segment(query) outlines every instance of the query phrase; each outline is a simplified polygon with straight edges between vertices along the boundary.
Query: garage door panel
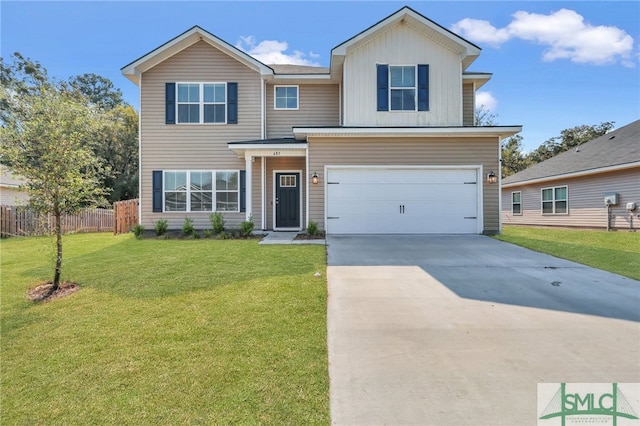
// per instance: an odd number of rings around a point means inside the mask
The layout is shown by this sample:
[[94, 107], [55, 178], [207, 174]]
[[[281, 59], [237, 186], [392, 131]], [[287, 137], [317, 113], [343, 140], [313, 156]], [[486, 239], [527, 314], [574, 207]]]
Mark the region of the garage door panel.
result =
[[401, 168], [379, 169], [354, 168], [339, 169], [329, 168], [327, 176], [327, 232], [335, 233], [478, 233], [478, 198], [477, 169], [470, 168], [450, 169], [405, 169]]

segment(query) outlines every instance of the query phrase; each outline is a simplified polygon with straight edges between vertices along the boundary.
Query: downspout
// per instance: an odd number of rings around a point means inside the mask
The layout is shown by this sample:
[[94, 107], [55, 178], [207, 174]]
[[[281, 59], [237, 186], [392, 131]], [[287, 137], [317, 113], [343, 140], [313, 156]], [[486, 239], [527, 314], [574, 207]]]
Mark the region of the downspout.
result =
[[309, 165], [309, 143], [307, 138], [307, 143], [306, 154], [305, 159], [306, 163], [305, 167], [306, 171], [306, 176], [305, 180], [306, 184], [305, 211], [305, 228], [309, 225], [309, 215], [310, 195], [309, 193], [310, 189], [309, 178], [310, 174]]
[[142, 214], [142, 183], [143, 179], [142, 174], [142, 139], [141, 135], [142, 105], [142, 74], [140, 74], [139, 81], [139, 107], [138, 130], [138, 152], [139, 156], [138, 161], [138, 178], [139, 182], [138, 205], [138, 224], [141, 224]]
[[[502, 234], [502, 191], [501, 182], [502, 168], [501, 145], [501, 141], [500, 136], [497, 137], [498, 143], [498, 154], [499, 152], [498, 161], [498, 175], [497, 173], [498, 181], [498, 215], [499, 223], [498, 234]], [[474, 96], [475, 98], [475, 91]], [[475, 105], [475, 100], [474, 103]]]
[[261, 201], [262, 212], [261, 214], [262, 230], [266, 230], [266, 213], [267, 209], [266, 202], [266, 157], [262, 156], [261, 159], [261, 197], [262, 203]]

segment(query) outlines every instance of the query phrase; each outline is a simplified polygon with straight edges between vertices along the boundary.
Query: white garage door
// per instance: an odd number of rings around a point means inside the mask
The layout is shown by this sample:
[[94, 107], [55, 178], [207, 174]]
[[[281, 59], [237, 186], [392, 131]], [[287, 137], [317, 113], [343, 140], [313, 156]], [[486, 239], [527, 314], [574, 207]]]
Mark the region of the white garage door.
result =
[[412, 234], [451, 233], [467, 234], [480, 232], [478, 202], [481, 185], [478, 181], [478, 168], [417, 169], [413, 168], [337, 168], [329, 167], [327, 171], [327, 232], [333, 234], [392, 233]]

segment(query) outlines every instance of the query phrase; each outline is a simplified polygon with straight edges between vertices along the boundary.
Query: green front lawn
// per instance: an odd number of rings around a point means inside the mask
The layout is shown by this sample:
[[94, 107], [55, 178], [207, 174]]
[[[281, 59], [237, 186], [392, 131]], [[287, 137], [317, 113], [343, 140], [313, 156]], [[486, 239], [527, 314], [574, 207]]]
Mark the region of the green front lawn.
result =
[[[34, 303], [27, 301], [27, 288], [52, 277], [53, 243], [47, 238], [13, 238], [1, 241], [1, 415], [3, 424], [329, 424], [328, 372], [326, 338], [326, 287], [324, 246], [259, 246], [255, 240], [135, 240], [132, 235], [80, 234], [65, 237], [64, 280], [77, 282], [82, 288], [76, 294], [46, 303]], [[322, 278], [314, 277], [314, 272], [322, 272]]]
[[623, 231], [610, 232], [594, 230], [578, 230], [508, 226], [503, 228], [502, 234], [495, 237], [500, 240], [516, 244], [537, 251], [615, 273], [635, 279], [640, 281], [640, 233]]

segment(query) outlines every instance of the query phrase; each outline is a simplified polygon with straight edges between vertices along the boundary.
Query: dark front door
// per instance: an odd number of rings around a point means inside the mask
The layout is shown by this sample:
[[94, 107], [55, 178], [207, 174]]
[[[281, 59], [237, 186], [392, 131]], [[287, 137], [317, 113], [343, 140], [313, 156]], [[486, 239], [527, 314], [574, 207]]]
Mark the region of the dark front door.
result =
[[276, 173], [275, 180], [275, 206], [276, 228], [300, 228], [300, 173], [283, 173]]

